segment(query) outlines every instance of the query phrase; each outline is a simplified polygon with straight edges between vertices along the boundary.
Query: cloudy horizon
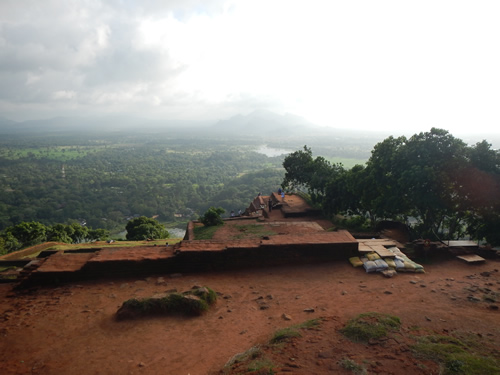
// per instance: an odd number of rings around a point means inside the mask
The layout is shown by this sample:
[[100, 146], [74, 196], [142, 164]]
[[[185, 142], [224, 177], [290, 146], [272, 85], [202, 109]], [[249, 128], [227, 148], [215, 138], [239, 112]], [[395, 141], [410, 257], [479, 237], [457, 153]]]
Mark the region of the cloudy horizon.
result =
[[0, 114], [17, 121], [62, 116], [78, 116], [119, 114], [169, 120], [216, 120], [260, 110], [295, 114], [321, 126], [355, 129], [425, 131], [433, 127], [445, 128], [453, 133], [479, 132], [496, 134], [500, 133], [500, 69], [500, 51], [497, 47], [500, 36], [500, 3], [493, 1], [356, 1], [352, 2], [296, 1], [214, 1], [60, 0], [3, 0], [0, 4]]

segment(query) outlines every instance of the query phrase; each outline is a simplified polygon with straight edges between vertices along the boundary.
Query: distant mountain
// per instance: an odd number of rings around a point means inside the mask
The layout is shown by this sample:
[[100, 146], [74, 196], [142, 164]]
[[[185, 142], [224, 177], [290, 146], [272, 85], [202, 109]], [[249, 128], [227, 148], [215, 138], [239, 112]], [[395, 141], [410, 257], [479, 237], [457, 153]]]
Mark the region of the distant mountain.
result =
[[16, 125], [14, 124], [18, 123], [15, 121], [2, 116], [0, 116], [0, 129], [6, 128], [10, 128], [11, 127]]
[[115, 130], [137, 126], [145, 121], [144, 119], [132, 118], [125, 116], [115, 116], [111, 117], [58, 117], [43, 119], [30, 120], [19, 122], [6, 126], [0, 122], [0, 126], [3, 131], [20, 132], [28, 131], [32, 133], [68, 132], [94, 130]]
[[270, 134], [277, 135], [281, 134], [288, 135], [294, 135], [305, 132], [316, 126], [302, 117], [291, 114], [280, 115], [267, 110], [257, 110], [245, 115], [236, 115], [227, 119], [218, 121], [211, 127], [211, 131], [218, 134], [237, 135], [270, 136]]
[[18, 122], [0, 116], [0, 133], [9, 134], [20, 134], [28, 132], [31, 134], [64, 133], [81, 133], [90, 131], [99, 133], [106, 132], [160, 132], [167, 129], [169, 132], [182, 131], [197, 126], [208, 125], [207, 122], [182, 121], [166, 120], [152, 120], [140, 117], [121, 115], [110, 115], [108, 116], [70, 117], [56, 117], [44, 119], [29, 120]]

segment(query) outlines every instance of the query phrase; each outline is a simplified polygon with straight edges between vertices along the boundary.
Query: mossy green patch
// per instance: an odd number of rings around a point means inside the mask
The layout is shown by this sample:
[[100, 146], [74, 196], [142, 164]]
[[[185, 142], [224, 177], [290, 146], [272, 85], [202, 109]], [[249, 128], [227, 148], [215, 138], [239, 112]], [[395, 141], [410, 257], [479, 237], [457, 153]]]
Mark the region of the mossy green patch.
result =
[[225, 366], [222, 372], [224, 374], [228, 374], [232, 373], [236, 369], [241, 369], [245, 372], [248, 372], [262, 374], [274, 374], [274, 368], [276, 367], [272, 360], [267, 357], [259, 346], [254, 346], [245, 352], [235, 355]]
[[412, 346], [412, 351], [416, 357], [432, 360], [440, 364], [443, 375], [459, 374], [476, 375], [486, 374], [496, 375], [500, 374], [500, 364], [498, 359], [493, 358], [482, 352], [484, 346], [469, 343], [467, 344], [455, 337], [443, 335], [431, 335], [418, 338], [416, 344]]
[[194, 230], [194, 236], [196, 240], [207, 240], [212, 239], [217, 230], [222, 226], [195, 226], [193, 232]]
[[320, 319], [313, 319], [302, 323], [281, 329], [275, 332], [273, 336], [270, 341], [271, 344], [276, 344], [290, 339], [296, 337], [301, 337], [300, 329], [315, 329], [319, 327], [320, 323]]
[[144, 316], [157, 315], [180, 314], [195, 316], [200, 315], [209, 309], [210, 305], [213, 305], [216, 301], [217, 296], [214, 291], [207, 287], [203, 287], [193, 289], [189, 291], [181, 293], [172, 293], [164, 297], [156, 298], [130, 299], [124, 302], [117, 312], [117, 319], [121, 320], [134, 318]]
[[387, 336], [390, 332], [399, 330], [401, 323], [399, 318], [397, 317], [375, 312], [371, 312], [367, 313], [361, 314], [355, 318], [350, 320], [347, 324], [340, 332], [353, 341], [358, 342], [367, 342], [374, 339], [379, 339]]
[[348, 358], [345, 358], [340, 361], [339, 360], [339, 365], [346, 370], [351, 371], [353, 374], [358, 375], [366, 375], [367, 371], [365, 367]]

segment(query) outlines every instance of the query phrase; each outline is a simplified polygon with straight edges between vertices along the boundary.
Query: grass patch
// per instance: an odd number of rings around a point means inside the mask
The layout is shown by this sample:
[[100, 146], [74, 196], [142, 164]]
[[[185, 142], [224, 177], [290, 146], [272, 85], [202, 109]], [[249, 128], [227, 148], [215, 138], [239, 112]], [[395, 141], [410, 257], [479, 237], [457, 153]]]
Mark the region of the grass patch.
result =
[[287, 328], [281, 329], [275, 332], [271, 340], [270, 341], [271, 344], [274, 344], [289, 340], [290, 339], [296, 337], [301, 337], [302, 335], [297, 329], [290, 327]]
[[346, 370], [350, 371], [354, 374], [359, 375], [366, 375], [367, 371], [365, 367], [348, 358], [343, 358], [339, 363], [340, 366]]
[[193, 230], [194, 234], [194, 238], [197, 240], [208, 240], [212, 239], [217, 230], [222, 226], [195, 226]]
[[441, 366], [443, 375], [457, 374], [478, 375], [486, 374], [491, 375], [500, 374], [500, 364], [498, 360], [488, 356], [480, 352], [486, 348], [473, 340], [472, 343], [467, 344], [455, 337], [442, 335], [431, 335], [419, 337], [417, 344], [412, 346], [412, 351], [416, 357], [431, 360], [436, 362]]
[[273, 363], [269, 358], [263, 357], [264, 358], [259, 358], [252, 361], [248, 364], [248, 368], [247, 368], [249, 372], [258, 372], [258, 374], [263, 374], [261, 375], [267, 374], [271, 375], [274, 374], [273, 368], [275, 367]]
[[345, 327], [340, 332], [353, 341], [366, 343], [371, 340], [378, 339], [387, 336], [390, 332], [399, 330], [401, 323], [398, 317], [388, 315], [375, 312], [371, 312], [367, 313], [361, 314], [355, 318], [350, 320]]
[[275, 235], [275, 232], [268, 229], [262, 224], [249, 224], [245, 225], [234, 225], [235, 229], [240, 233], [231, 237], [234, 239], [253, 238], [259, 238], [264, 236]]
[[222, 372], [224, 374], [238, 374], [249, 373], [262, 375], [271, 374], [275, 374], [274, 370], [276, 366], [271, 359], [266, 356], [266, 351], [273, 351], [278, 348], [288, 340], [294, 337], [301, 337], [300, 330], [309, 329], [317, 329], [320, 325], [322, 319], [312, 319], [299, 324], [276, 331], [269, 343], [261, 347], [255, 346], [246, 351], [246, 352], [235, 355], [231, 360], [226, 363]]
[[130, 299], [124, 302], [117, 312], [117, 319], [119, 320], [136, 318], [144, 316], [159, 315], [180, 314], [194, 316], [203, 314], [212, 305], [216, 302], [217, 296], [214, 291], [207, 287], [202, 287], [181, 293], [173, 293], [161, 298]]
[[255, 346], [242, 353], [236, 354], [231, 360], [226, 363], [225, 367], [230, 367], [234, 365], [235, 364], [246, 362], [252, 360], [253, 360], [262, 356], [262, 352], [260, 348], [257, 346]]
[[302, 336], [300, 332], [301, 329], [315, 329], [319, 327], [320, 323], [320, 319], [313, 319], [302, 323], [278, 330], [274, 334], [270, 341], [271, 344], [275, 344], [287, 341], [292, 338], [300, 337]]
[[249, 372], [261, 374], [274, 374], [275, 364], [267, 357], [265, 355], [259, 346], [255, 346], [244, 352], [236, 355], [225, 365], [222, 374], [228, 374], [233, 373], [235, 369], [240, 369], [245, 372]]

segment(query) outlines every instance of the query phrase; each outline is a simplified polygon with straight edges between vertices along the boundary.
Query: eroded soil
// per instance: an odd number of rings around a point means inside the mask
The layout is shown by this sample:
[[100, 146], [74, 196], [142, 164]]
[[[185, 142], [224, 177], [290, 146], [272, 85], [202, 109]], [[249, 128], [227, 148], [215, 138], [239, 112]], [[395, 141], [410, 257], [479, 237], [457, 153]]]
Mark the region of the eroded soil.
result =
[[[349, 373], [338, 366], [340, 358], [350, 358], [367, 366], [369, 373], [393, 373], [424, 374], [437, 373], [437, 365], [413, 358], [407, 347], [404, 335], [410, 331], [459, 332], [472, 333], [494, 347], [500, 347], [500, 316], [497, 297], [500, 293], [500, 263], [490, 260], [480, 265], [469, 265], [454, 258], [425, 265], [426, 274], [400, 274], [390, 279], [353, 268], [346, 262], [310, 265], [273, 267], [211, 274], [156, 275], [151, 277], [87, 282], [15, 292], [9, 284], [0, 285], [0, 358], [3, 374], [156, 374], [191, 375], [217, 373], [233, 356], [259, 344], [266, 344], [275, 330], [316, 318], [327, 318], [319, 331], [309, 331], [275, 358], [277, 373], [314, 374]], [[220, 293], [216, 306], [202, 317], [159, 317], [130, 321], [116, 321], [115, 314], [122, 302], [133, 297], [146, 297], [172, 290], [184, 291], [195, 285], [206, 285]], [[377, 345], [352, 344], [337, 332], [349, 319], [369, 310], [399, 316], [403, 326], [400, 338]], [[285, 321], [283, 314], [292, 319]]]

